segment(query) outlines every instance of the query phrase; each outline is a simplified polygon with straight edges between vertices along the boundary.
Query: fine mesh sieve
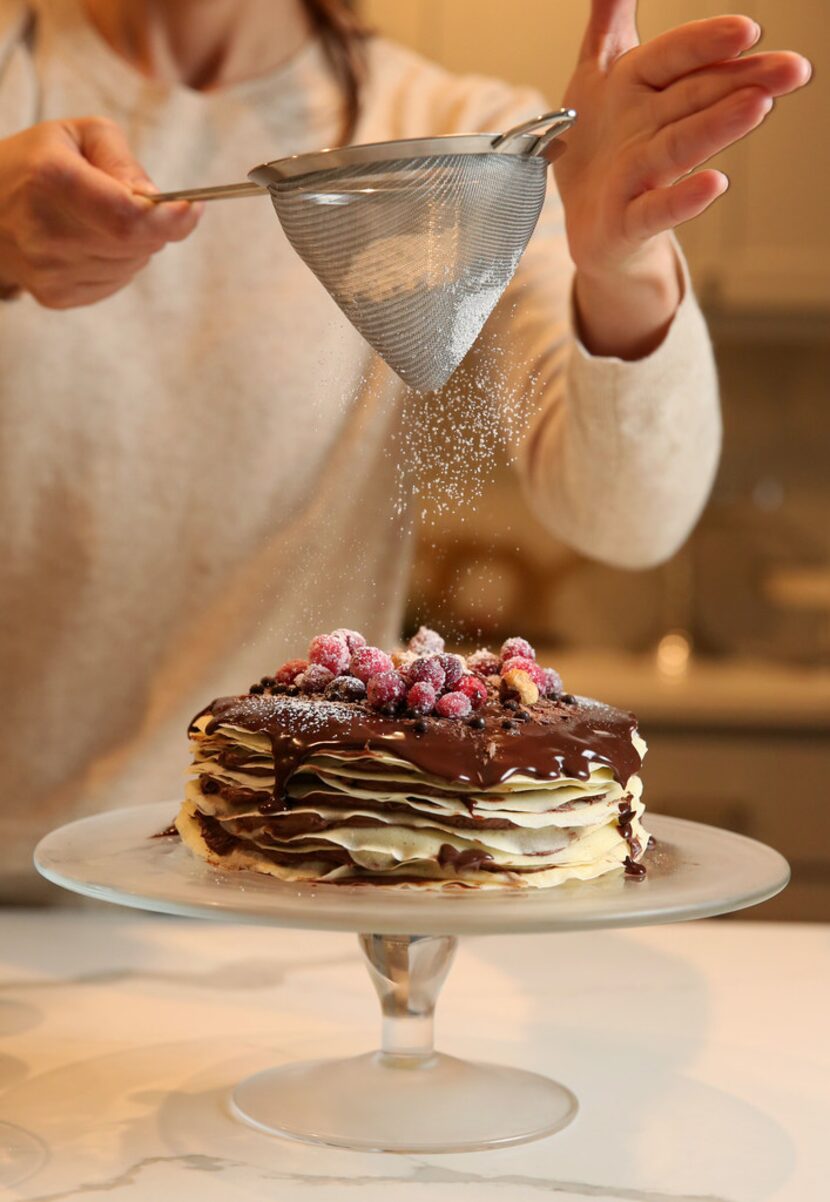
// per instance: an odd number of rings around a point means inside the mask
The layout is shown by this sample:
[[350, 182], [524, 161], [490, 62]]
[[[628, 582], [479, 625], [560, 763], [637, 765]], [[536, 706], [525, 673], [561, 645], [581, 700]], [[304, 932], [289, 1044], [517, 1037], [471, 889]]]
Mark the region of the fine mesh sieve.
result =
[[441, 387], [467, 353], [509, 283], [538, 220], [545, 194], [549, 154], [542, 155], [556, 136], [571, 126], [577, 115], [571, 110], [561, 110], [524, 123], [503, 134], [456, 135], [355, 146], [300, 155], [259, 166], [248, 174], [253, 184], [166, 194], [152, 199], [209, 199], [268, 191], [287, 238], [347, 317], [384, 360], [411, 387], [423, 392]]

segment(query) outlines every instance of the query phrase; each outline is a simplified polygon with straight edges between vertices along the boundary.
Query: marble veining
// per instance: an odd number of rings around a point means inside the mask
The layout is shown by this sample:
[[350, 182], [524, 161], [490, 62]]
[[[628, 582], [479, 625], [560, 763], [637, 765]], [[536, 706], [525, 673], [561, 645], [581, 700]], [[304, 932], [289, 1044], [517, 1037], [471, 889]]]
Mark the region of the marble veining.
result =
[[[422, 1163], [413, 1159], [413, 1171], [404, 1177], [380, 1175], [337, 1175], [267, 1172], [257, 1171], [257, 1178], [274, 1184], [321, 1188], [333, 1185], [376, 1189], [381, 1186], [394, 1187], [406, 1183], [422, 1185], [496, 1186], [526, 1188], [550, 1195], [562, 1194], [575, 1198], [601, 1198], [611, 1202], [733, 1202], [720, 1195], [685, 1194], [552, 1180], [519, 1174], [487, 1175], [444, 1168], [439, 1164]], [[218, 1173], [247, 1167], [241, 1162], [235, 1162], [221, 1157], [192, 1154], [166, 1157], [147, 1157], [132, 1164], [111, 1178], [93, 1182], [85, 1181], [66, 1191], [29, 1196], [29, 1202], [67, 1202], [82, 1195], [111, 1192], [124, 1186], [138, 1184], [143, 1170], [161, 1165], [175, 1165], [199, 1173]]]

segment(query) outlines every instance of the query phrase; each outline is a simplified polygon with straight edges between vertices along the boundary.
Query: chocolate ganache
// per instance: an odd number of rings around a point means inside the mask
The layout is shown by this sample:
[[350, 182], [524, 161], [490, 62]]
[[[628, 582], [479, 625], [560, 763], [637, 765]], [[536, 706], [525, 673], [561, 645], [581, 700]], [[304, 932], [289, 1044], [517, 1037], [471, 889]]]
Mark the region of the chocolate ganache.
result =
[[564, 775], [587, 781], [592, 763], [606, 764], [622, 786], [640, 768], [642, 760], [631, 740], [637, 725], [635, 716], [590, 699], [576, 697], [569, 706], [560, 700], [539, 698], [527, 720], [507, 730], [501, 725], [506, 713], [497, 695], [489, 698], [478, 712], [484, 720], [483, 728], [431, 717], [422, 733], [414, 730], [417, 719], [373, 713], [364, 703], [346, 703], [299, 697], [249, 695], [219, 698], [202, 712], [224, 723], [269, 736], [276, 772], [273, 800], [284, 803], [287, 782], [302, 763], [315, 752], [329, 748], [341, 751], [386, 751], [430, 775], [484, 789], [493, 788], [518, 773], [542, 780], [554, 780]]

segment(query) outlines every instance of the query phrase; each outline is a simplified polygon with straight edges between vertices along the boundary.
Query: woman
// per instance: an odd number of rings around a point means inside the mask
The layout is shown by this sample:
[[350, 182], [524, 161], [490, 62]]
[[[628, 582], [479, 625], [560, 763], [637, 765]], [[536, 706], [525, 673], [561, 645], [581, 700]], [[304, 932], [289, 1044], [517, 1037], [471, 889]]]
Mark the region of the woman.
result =
[[[207, 696], [238, 689], [300, 648], [311, 632], [347, 625], [389, 642], [399, 622], [410, 543], [412, 497], [398, 485], [416, 451], [417, 404], [404, 403], [402, 384], [370, 352], [289, 247], [266, 201], [154, 207], [136, 193], [151, 186], [141, 163], [167, 188], [239, 178], [256, 162], [334, 143], [507, 127], [545, 107], [540, 97], [480, 78], [455, 78], [395, 45], [361, 36], [346, 7], [330, 0], [0, 0], [0, 287], [7, 302], [0, 312], [2, 656], [6, 699], [0, 741], [5, 813], [0, 864], [9, 896], [25, 896], [32, 844], [49, 826], [85, 809], [170, 796], [178, 792], [186, 721]], [[776, 98], [807, 82], [809, 65], [792, 53], [743, 56], [761, 32], [748, 17], [722, 17], [687, 25], [638, 47], [634, 0], [594, 0], [579, 62], [563, 99], [581, 111], [535, 237], [486, 334], [497, 349], [501, 388], [533, 412], [516, 436], [519, 471], [530, 500], [553, 531], [588, 553], [625, 566], [652, 564], [670, 555], [692, 526], [710, 488], [720, 439], [711, 349], [670, 230], [708, 207], [727, 186], [721, 173], [694, 168], [761, 122]]]

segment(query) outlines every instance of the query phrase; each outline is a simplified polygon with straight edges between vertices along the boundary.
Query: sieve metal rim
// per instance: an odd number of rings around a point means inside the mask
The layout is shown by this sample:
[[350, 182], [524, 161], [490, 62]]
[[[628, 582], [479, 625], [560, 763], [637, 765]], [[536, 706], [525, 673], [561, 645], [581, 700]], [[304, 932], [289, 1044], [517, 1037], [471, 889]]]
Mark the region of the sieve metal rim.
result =
[[540, 144], [547, 141], [537, 133], [525, 132], [544, 122], [553, 121], [556, 133], [564, 132], [576, 118], [574, 110], [561, 110], [526, 122], [507, 133], [490, 132], [438, 135], [425, 138], [401, 139], [330, 148], [290, 156], [258, 165], [248, 172], [248, 179], [265, 188], [277, 186], [280, 182], [317, 172], [394, 160], [413, 159], [463, 154], [492, 154], [530, 157], [539, 152]]

